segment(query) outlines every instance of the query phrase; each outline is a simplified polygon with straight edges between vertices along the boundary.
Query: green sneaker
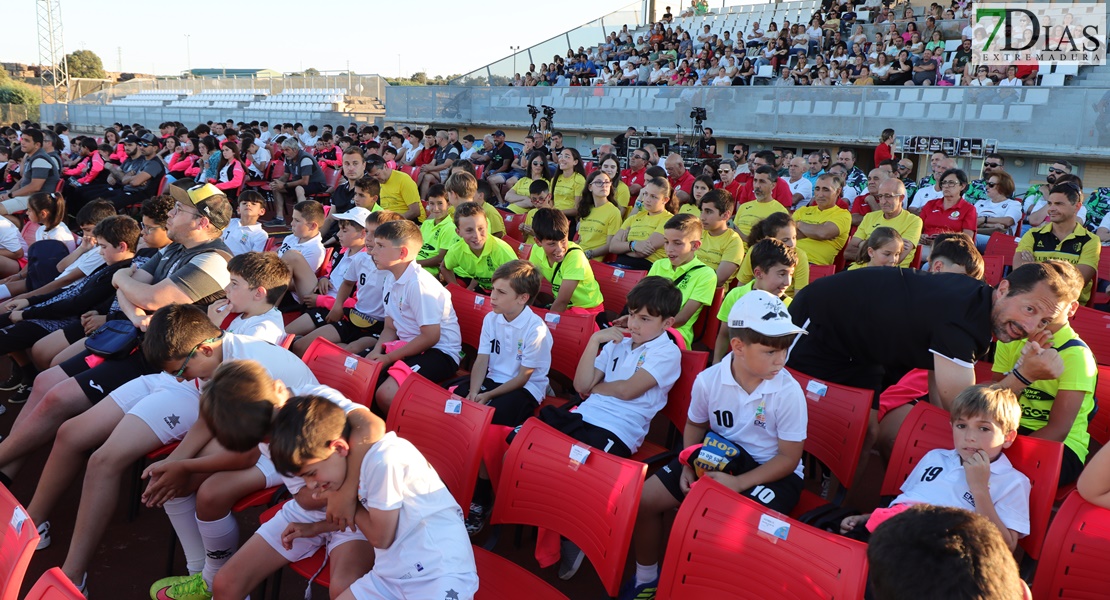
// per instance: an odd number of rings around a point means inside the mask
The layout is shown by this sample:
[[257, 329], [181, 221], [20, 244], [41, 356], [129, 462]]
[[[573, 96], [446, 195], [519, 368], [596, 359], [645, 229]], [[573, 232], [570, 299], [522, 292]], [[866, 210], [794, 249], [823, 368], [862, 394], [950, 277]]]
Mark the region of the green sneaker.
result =
[[212, 595], [200, 573], [188, 576], [176, 576], [164, 578], [154, 583], [150, 589], [150, 599], [155, 600], [210, 600]]

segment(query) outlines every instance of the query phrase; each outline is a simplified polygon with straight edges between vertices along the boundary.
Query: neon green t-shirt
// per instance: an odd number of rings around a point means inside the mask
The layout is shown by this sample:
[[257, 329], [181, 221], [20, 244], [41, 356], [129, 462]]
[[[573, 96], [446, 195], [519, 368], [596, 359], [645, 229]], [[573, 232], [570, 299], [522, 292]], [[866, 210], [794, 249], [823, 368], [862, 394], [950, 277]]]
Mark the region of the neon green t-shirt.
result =
[[693, 327], [703, 309], [713, 304], [713, 298], [716, 287], [716, 272], [696, 258], [692, 258], [690, 261], [678, 267], [673, 267], [670, 260], [666, 259], [654, 262], [647, 276], [659, 276], [674, 281], [677, 287], [682, 294], [682, 307], [691, 299], [702, 304], [685, 323], [677, 328], [686, 341], [687, 349], [691, 346], [693, 339]]
[[[753, 280], [748, 283], [733, 289], [723, 298], [722, 303], [717, 315], [718, 319], [727, 325], [729, 313], [737, 301], [749, 292], [753, 291], [755, 281]], [[788, 296], [784, 296], [780, 298], [786, 306], [790, 305], [792, 299]]]
[[[420, 228], [423, 239], [423, 243], [416, 260], [424, 260], [435, 257], [443, 250], [449, 248], [459, 239], [456, 232], [456, 226], [451, 218], [446, 216], [436, 224], [435, 219], [427, 219], [421, 224]], [[438, 275], [439, 267], [424, 267], [428, 272], [434, 275]]]
[[[1063, 443], [1074, 452], [1081, 461], [1085, 461], [1088, 453], [1090, 437], [1088, 431], [1089, 416], [1094, 407], [1094, 392], [1098, 373], [1096, 361], [1090, 349], [1082, 346], [1074, 346], [1058, 351], [1065, 367], [1059, 379], [1035, 381], [1018, 396], [1022, 409], [1020, 426], [1035, 431], [1048, 424], [1055, 399], [1060, 390], [1078, 391], [1084, 394], [1079, 412]], [[1027, 340], [1019, 340], [1011, 342], [997, 344], [992, 370], [997, 373], [1007, 373], [1011, 371], [1019, 358]], [[1078, 336], [1068, 324], [1053, 335], [1053, 342], [1057, 348]]]
[[500, 239], [489, 234], [480, 257], [475, 255], [464, 240], [460, 238], [450, 248], [444, 258], [444, 268], [454, 272], [456, 276], [477, 280], [479, 286], [485, 289], [491, 289], [493, 272], [503, 264], [518, 259], [517, 255], [512, 246]]
[[582, 308], [591, 309], [603, 303], [603, 297], [589, 262], [579, 244], [571, 242], [562, 261], [554, 264], [550, 263], [544, 249], [539, 245], [534, 245], [531, 250], [529, 261], [538, 268], [543, 276], [551, 285], [553, 295], [557, 297], [563, 281], [579, 281], [572, 293], [568, 308]]

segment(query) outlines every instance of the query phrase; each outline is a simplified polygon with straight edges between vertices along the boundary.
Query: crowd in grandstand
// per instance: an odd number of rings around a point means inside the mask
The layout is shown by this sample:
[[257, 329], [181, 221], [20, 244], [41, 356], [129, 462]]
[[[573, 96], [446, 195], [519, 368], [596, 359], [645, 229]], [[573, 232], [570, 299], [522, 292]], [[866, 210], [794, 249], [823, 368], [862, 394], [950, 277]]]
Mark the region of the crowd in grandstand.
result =
[[[1087, 500], [1110, 509], [1110, 452], [1093, 455], [1088, 424], [1095, 414], [1096, 355], [1068, 319], [1106, 298], [1098, 273], [1102, 244], [1110, 242], [1110, 189], [1088, 195], [1068, 160], [1054, 160], [1045, 181], [1020, 195], [1002, 154], [988, 153], [979, 176], [970, 176], [945, 152], [934, 153], [921, 180], [911, 157], [895, 158], [894, 130], [884, 130], [872, 158], [846, 146], [799, 155], [718, 143], [709, 127], [696, 144], [697, 166], [650, 143], [630, 150], [634, 127], [598, 149], [590, 162], [557, 131], [528, 135], [518, 153], [499, 129], [480, 142], [453, 129], [228, 122], [116, 125], [97, 136], [15, 122], [1, 133], [0, 352], [10, 357], [9, 404], [24, 404], [0, 445], [0, 482], [39, 475], [27, 509], [45, 547], [52, 543], [50, 517], [87, 459], [77, 517], [62, 571], [81, 591], [113, 512], [121, 482], [136, 461], [164, 447], [169, 456], [145, 469], [144, 504], [165, 509], [186, 557], [188, 574], [153, 582], [152, 599], [243, 598], [275, 570], [327, 548], [332, 598], [473, 598], [479, 583], [471, 541], [491, 518], [500, 465], [483, 464], [471, 498], [459, 504], [415, 446], [384, 427], [408, 379], [425, 378], [493, 411], [492, 422], [508, 434], [484, 448], [484, 458], [500, 457], [531, 416], [598, 452], [639, 460], [653, 419], [687, 385], [688, 403], [681, 455], [648, 477], [631, 537], [635, 569], [620, 597], [652, 599], [660, 582], [665, 520], [701, 478], [712, 479], [766, 508], [792, 515], [802, 499], [808, 405], [827, 385], [799, 384], [796, 373], [874, 393], [863, 458], [873, 445], [887, 459], [918, 400], [948, 411], [954, 449], [925, 453], [892, 503], [871, 512], [793, 515], [874, 545], [871, 562], [875, 598], [925, 597], [936, 568], [966, 586], [998, 587], [996, 599], [1027, 594], [1010, 551], [1045, 525], [1030, 504], [1031, 485], [1074, 485]], [[325, 385], [305, 361], [327, 343], [338, 347], [350, 376], [364, 357], [382, 369], [360, 398]], [[914, 538], [943, 532], [967, 541], [985, 562], [889, 564]], [[1032, 482], [1004, 453], [1021, 435], [1055, 442], [1063, 449], [1058, 482]], [[283, 484], [292, 498], [241, 547], [234, 507], [242, 497]], [[586, 322], [582, 345], [559, 373], [552, 323]], [[586, 555], [571, 539], [554, 539], [560, 579], [573, 578]], [[840, 31], [817, 18], [804, 50], [827, 47]], [[19, 472], [29, 455], [50, 453], [42, 474]], [[973, 365], [989, 359], [994, 375], [983, 377]], [[467, 329], [474, 310], [483, 311], [480, 328]], [[827, 15], [843, 22], [851, 4]]]
[[[699, 31], [689, 31], [665, 18], [651, 25], [646, 33], [635, 35], [625, 25], [620, 32], [610, 32], [597, 46], [568, 51], [565, 57], [556, 55], [550, 63], [530, 64], [527, 73], [514, 75], [512, 86], [718, 86], [753, 85], [758, 81], [772, 85], [958, 85], [1012, 87], [1037, 84], [1038, 62], [1021, 60], [1006, 68], [970, 65], [973, 58], [972, 39], [984, 39], [986, 30], [968, 25], [971, 3], [954, 0], [948, 10], [934, 2], [924, 14], [917, 14], [914, 8], [869, 7], [848, 1], [814, 14], [808, 23], [752, 22], [746, 31], [714, 31], [709, 23]], [[953, 51], [948, 40], [963, 40]], [[864, 25], [874, 29], [872, 35], [865, 34]], [[761, 73], [764, 66], [770, 66], [769, 73]], [[955, 28], [944, 27], [946, 23], [957, 24]]]

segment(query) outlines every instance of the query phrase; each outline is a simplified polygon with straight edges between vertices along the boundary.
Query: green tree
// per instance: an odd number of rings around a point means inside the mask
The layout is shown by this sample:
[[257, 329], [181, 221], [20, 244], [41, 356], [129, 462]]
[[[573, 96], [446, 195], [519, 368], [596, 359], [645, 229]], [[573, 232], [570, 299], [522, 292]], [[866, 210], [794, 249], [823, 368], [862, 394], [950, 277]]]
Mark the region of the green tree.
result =
[[416, 72], [410, 77], [410, 81], [411, 81], [419, 85], [423, 85], [427, 84], [427, 74], [424, 72]]
[[66, 58], [70, 77], [85, 78], [106, 78], [106, 75], [101, 58], [93, 52], [89, 50], [77, 50], [67, 55]]
[[12, 104], [33, 105], [41, 102], [41, 95], [39, 91], [28, 85], [15, 81], [7, 81], [0, 85], [0, 104]]
[[307, 77], [311, 77], [320, 76], [321, 72], [314, 68], [309, 68], [304, 71], [303, 75]]

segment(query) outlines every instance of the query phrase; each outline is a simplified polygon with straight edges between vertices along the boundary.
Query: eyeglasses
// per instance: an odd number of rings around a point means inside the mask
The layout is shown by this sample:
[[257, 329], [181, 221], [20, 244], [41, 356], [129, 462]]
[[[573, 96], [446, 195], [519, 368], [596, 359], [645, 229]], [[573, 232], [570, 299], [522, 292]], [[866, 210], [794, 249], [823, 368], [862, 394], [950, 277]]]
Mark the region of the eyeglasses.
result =
[[876, 198], [881, 201], [884, 200], [893, 200], [904, 196], [900, 194], [876, 194]]
[[944, 187], [956, 187], [962, 184], [959, 181], [947, 180], [941, 182], [941, 186]]
[[170, 374], [173, 378], [182, 378], [190, 361], [195, 355], [201, 345], [213, 343], [223, 338], [224, 333], [222, 332], [217, 336], [203, 340], [194, 346], [187, 356], [181, 367], [175, 372]]
[[163, 227], [159, 225], [148, 226], [144, 224], [140, 224], [140, 228], [142, 233], [146, 233], [155, 231], [159, 229], [163, 229]]
[[178, 213], [184, 213], [191, 214], [195, 216], [199, 216], [200, 214], [199, 212], [195, 211], [186, 210], [184, 206], [179, 203], [175, 203], [174, 207], [171, 212]]
[[598, 179], [593, 182], [592, 185], [601, 186], [611, 186], [612, 182], [608, 180], [602, 180]]

